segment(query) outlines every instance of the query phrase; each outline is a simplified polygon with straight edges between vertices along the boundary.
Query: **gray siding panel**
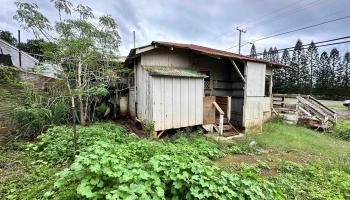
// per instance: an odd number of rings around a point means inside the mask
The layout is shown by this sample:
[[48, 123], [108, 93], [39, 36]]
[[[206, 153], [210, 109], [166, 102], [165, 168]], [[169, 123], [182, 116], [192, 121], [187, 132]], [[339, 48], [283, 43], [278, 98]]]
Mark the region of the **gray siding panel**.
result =
[[203, 124], [203, 79], [193, 78], [165, 77], [151, 77], [153, 84], [153, 120], [155, 123], [155, 131], [199, 125]]

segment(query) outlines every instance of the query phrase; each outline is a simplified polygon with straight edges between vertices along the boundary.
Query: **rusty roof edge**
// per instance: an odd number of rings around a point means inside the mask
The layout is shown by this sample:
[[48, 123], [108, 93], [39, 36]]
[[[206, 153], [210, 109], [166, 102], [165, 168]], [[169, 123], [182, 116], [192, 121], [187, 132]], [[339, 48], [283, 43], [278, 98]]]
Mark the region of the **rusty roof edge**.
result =
[[[193, 44], [177, 43], [158, 41], [152, 41], [151, 45], [158, 44], [156, 45], [163, 46], [167, 46], [179, 48], [186, 49], [199, 52], [205, 54], [209, 55], [213, 55], [241, 60], [246, 61], [256, 62], [268, 64], [273, 67], [279, 68], [283, 67], [287, 67], [289, 66], [278, 63], [273, 62], [264, 60], [263, 59], [253, 58], [248, 56], [242, 55], [237, 54], [225, 51], [202, 46]], [[216, 54], [215, 52], [209, 53], [211, 52], [202, 51], [195, 48], [203, 48], [206, 50], [212, 51], [216, 51]], [[230, 54], [228, 55], [222, 55], [224, 54]]]
[[165, 46], [178, 48], [192, 50], [190, 51], [194, 51], [207, 55], [213, 55], [221, 57], [231, 58], [246, 61], [254, 62], [263, 63], [272, 67], [277, 68], [289, 67], [289, 66], [274, 62], [268, 61], [261, 59], [249, 57], [250, 56], [241, 55], [225, 51], [211, 48], [193, 44], [178, 43], [159, 41], [152, 41], [151, 44], [131, 49], [125, 61], [126, 62], [127, 62], [134, 58], [138, 57], [137, 53], [136, 55], [136, 50], [144, 48], [155, 45], [161, 46]]

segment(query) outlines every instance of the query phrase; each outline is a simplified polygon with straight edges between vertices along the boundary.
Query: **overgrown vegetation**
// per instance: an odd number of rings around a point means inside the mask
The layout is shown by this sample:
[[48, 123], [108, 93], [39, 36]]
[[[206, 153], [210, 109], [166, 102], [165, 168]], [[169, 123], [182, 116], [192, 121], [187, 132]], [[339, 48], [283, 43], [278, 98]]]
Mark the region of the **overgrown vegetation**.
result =
[[273, 182], [280, 186], [283, 192], [288, 199], [350, 199], [350, 175], [342, 170], [336, 169], [330, 169], [326, 168], [322, 165], [304, 165], [298, 164], [291, 162], [282, 162], [279, 168], [279, 175], [273, 178]]
[[[226, 172], [213, 164], [210, 160], [225, 156], [226, 149], [214, 141], [200, 135], [184, 136], [167, 140], [153, 141], [145, 139], [139, 139], [128, 135], [122, 127], [113, 124], [103, 123], [85, 127], [78, 127], [79, 137], [78, 141], [79, 151], [77, 156], [73, 159], [72, 130], [66, 127], [54, 127], [40, 137], [35, 145], [27, 145], [29, 152], [34, 153], [42, 162], [67, 167], [56, 176], [52, 177], [55, 183], [48, 187], [48, 180], [33, 180], [37, 187], [42, 188], [44, 184], [48, 189], [35, 194], [21, 188], [10, 189], [6, 184], [1, 186], [7, 188], [4, 196], [25, 199], [35, 196], [48, 198], [65, 199], [79, 198], [98, 199], [104, 198], [113, 199], [142, 199], [146, 198], [153, 199], [175, 198], [198, 199], [240, 199], [282, 199], [283, 195], [277, 186], [259, 176], [252, 176], [248, 174], [234, 174]], [[25, 177], [33, 178], [33, 172]], [[47, 176], [44, 172], [40, 175]]]
[[[257, 135], [252, 134], [235, 144], [229, 146], [195, 133], [190, 134], [180, 134], [170, 139], [160, 140], [139, 139], [129, 134], [123, 127], [110, 123], [97, 123], [88, 127], [78, 127], [78, 150], [75, 156], [72, 138], [73, 129], [65, 126], [57, 126], [50, 129], [39, 137], [35, 144], [15, 145], [17, 152], [12, 148], [6, 151], [0, 159], [0, 170], [6, 176], [0, 177], [0, 196], [6, 199], [137, 199], [321, 199], [349, 199], [350, 189], [349, 158], [350, 146], [347, 142], [300, 127], [291, 126], [277, 121], [268, 122], [264, 127], [264, 133]], [[228, 167], [215, 160], [229, 158], [239, 158], [228, 161]], [[329, 147], [328, 151], [322, 149]]]
[[[36, 144], [31, 146], [32, 149], [38, 152], [38, 156], [42, 159], [56, 163], [71, 163], [74, 159], [73, 133], [73, 129], [65, 126], [57, 126], [49, 129], [46, 133], [39, 136]], [[84, 152], [86, 148], [91, 146], [97, 141], [103, 141], [110, 142], [115, 144], [120, 143], [127, 143], [136, 139], [128, 136], [123, 128], [119, 126], [114, 125], [110, 123], [95, 123], [97, 124], [87, 127], [79, 127], [77, 130], [77, 134], [78, 138], [77, 140], [78, 150], [77, 154], [80, 154], [80, 152]]]
[[342, 120], [338, 121], [336, 128], [334, 132], [330, 134], [334, 134], [336, 137], [346, 141], [349, 141], [350, 143], [350, 121], [348, 120]]

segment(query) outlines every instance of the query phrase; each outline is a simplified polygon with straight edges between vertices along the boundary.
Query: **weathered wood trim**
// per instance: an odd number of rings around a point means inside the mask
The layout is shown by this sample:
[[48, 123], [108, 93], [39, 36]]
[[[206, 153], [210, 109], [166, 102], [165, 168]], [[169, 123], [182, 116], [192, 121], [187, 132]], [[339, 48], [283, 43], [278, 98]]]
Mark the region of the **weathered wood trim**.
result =
[[158, 47], [155, 45], [152, 45], [138, 49], [136, 49], [135, 54], [141, 54], [141, 53], [149, 51], [154, 49]]

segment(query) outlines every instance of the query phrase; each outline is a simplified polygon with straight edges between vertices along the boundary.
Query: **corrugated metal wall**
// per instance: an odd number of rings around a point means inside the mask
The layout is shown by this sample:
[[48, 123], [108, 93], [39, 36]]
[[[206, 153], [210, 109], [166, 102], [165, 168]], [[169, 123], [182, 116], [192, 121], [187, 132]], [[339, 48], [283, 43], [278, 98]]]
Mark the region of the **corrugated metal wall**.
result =
[[199, 125], [203, 123], [203, 95], [204, 97], [203, 79], [197, 78], [164, 77], [152, 77], [153, 89], [153, 121], [155, 121], [155, 130], [161, 130], [184, 127]]

